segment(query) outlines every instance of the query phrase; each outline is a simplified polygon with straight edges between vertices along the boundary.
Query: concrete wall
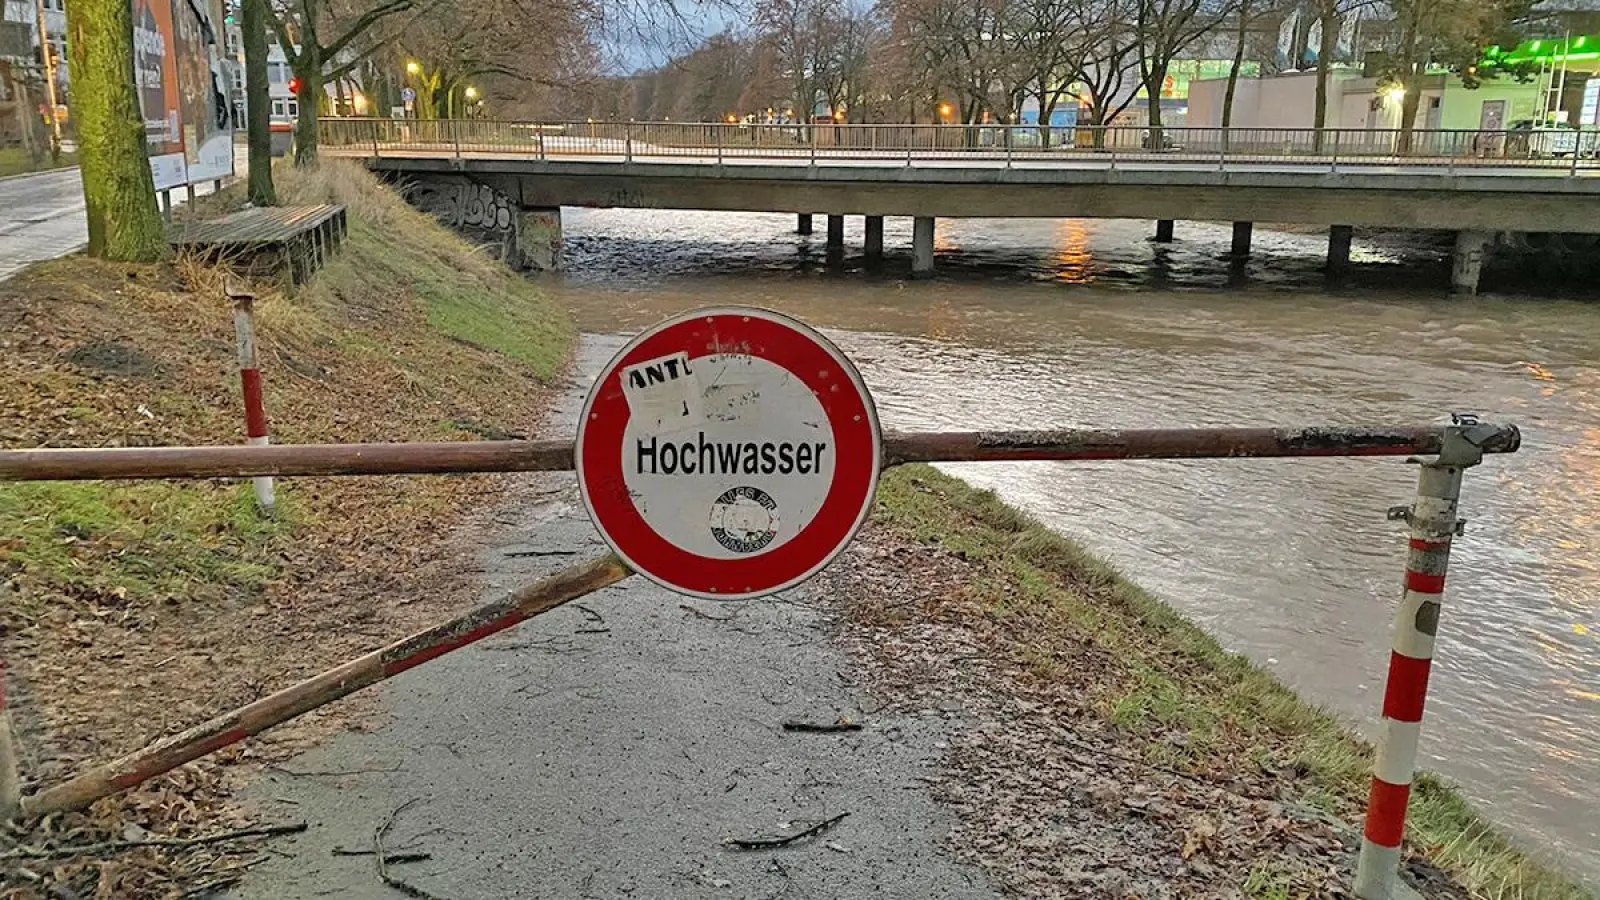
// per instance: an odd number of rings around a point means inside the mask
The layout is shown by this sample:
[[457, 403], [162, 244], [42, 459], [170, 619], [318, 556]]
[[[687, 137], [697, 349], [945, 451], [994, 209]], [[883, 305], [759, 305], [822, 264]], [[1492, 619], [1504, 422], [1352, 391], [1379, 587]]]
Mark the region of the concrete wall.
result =
[[[1314, 72], [1286, 74], [1264, 78], [1239, 79], [1231, 125], [1241, 128], [1281, 129], [1308, 129], [1314, 127], [1315, 92], [1316, 76]], [[1191, 83], [1189, 125], [1199, 127], [1219, 127], [1226, 89], [1226, 79], [1210, 79]], [[1346, 124], [1342, 94], [1348, 84], [1360, 77], [1353, 70], [1335, 69], [1329, 72], [1326, 125], [1331, 128], [1363, 126]]]
[[1505, 101], [1504, 127], [1509, 127], [1518, 120], [1535, 118], [1538, 113], [1545, 79], [1537, 79], [1528, 83], [1519, 83], [1512, 79], [1496, 79], [1483, 82], [1476, 89], [1468, 89], [1457, 76], [1449, 76], [1443, 88], [1441, 128], [1472, 130], [1480, 128], [1483, 107], [1486, 102]]
[[425, 178], [407, 179], [404, 186], [404, 195], [413, 206], [432, 215], [446, 225], [514, 268], [524, 268], [520, 237], [522, 224], [520, 207], [513, 198], [491, 187], [462, 176], [434, 175]]
[[[1382, 130], [1398, 129], [1400, 123], [1402, 102], [1382, 88], [1382, 82], [1375, 78], [1352, 78], [1342, 84], [1341, 115], [1342, 127], [1349, 129]], [[1416, 122], [1417, 129], [1436, 129], [1442, 127], [1442, 99], [1444, 84], [1442, 75], [1423, 79], [1421, 90], [1422, 96]]]

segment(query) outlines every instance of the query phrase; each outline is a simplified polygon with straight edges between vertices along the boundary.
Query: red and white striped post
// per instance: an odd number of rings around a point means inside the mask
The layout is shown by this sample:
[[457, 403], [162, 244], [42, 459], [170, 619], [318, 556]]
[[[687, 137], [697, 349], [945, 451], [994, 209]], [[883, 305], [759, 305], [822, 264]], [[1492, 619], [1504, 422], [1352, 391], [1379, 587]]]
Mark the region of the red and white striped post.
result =
[[[268, 424], [262, 397], [262, 384], [254, 333], [253, 312], [254, 294], [236, 291], [230, 287], [225, 289], [228, 297], [232, 301], [248, 443], [257, 447], [270, 444]], [[271, 514], [275, 508], [274, 480], [269, 476], [257, 476], [252, 479], [258, 506], [263, 513]]]
[[1452, 539], [1458, 531], [1457, 509], [1464, 470], [1482, 461], [1482, 427], [1474, 420], [1460, 416], [1446, 431], [1438, 458], [1421, 463], [1415, 505], [1390, 510], [1390, 517], [1410, 524], [1409, 547], [1402, 598], [1395, 615], [1394, 634], [1365, 826], [1357, 865], [1354, 892], [1362, 900], [1389, 900], [1416, 895], [1398, 880], [1406, 818], [1416, 764], [1421, 725]]

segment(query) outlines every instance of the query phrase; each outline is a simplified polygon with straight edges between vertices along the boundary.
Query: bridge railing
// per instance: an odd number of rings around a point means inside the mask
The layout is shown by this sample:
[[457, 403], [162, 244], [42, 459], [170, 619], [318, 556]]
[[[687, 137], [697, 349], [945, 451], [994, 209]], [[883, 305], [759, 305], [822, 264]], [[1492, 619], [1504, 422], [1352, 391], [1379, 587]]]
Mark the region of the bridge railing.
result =
[[1369, 165], [1439, 166], [1447, 169], [1515, 166], [1571, 172], [1600, 170], [1600, 129], [1451, 130], [1126, 127], [1041, 128], [1034, 126], [901, 124], [774, 124], [642, 122], [561, 122], [331, 118], [321, 120], [321, 145], [334, 151], [368, 155], [487, 155], [636, 162], [736, 163], [745, 161], [870, 162], [902, 164], [946, 160], [1002, 160], [1013, 167], [1069, 163], [1104, 165], [1170, 164], [1215, 165], [1266, 163], [1318, 166]]

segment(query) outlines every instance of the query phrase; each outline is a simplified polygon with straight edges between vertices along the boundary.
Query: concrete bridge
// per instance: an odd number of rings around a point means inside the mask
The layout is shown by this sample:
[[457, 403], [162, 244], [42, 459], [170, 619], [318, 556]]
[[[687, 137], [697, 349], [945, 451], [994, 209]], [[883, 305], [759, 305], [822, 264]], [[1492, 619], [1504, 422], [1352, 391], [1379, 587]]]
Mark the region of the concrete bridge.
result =
[[1255, 221], [1328, 226], [1328, 270], [1336, 273], [1347, 265], [1353, 225], [1457, 231], [1452, 289], [1475, 292], [1485, 250], [1498, 232], [1600, 232], [1600, 136], [1584, 132], [1566, 146], [1516, 132], [1414, 132], [1235, 129], [1076, 129], [1068, 142], [1043, 144], [1034, 129], [981, 126], [679, 124], [675, 123], [531, 123], [331, 119], [323, 122], [323, 153], [361, 158], [375, 171], [408, 184], [414, 202], [483, 242], [498, 245], [513, 264], [537, 268], [554, 266], [560, 241], [560, 206], [788, 212], [797, 214], [799, 231], [810, 233], [813, 214], [826, 214], [829, 249], [842, 250], [844, 216], [865, 215], [866, 255], [882, 256], [884, 216], [913, 216], [913, 274], [932, 271], [935, 217], [1143, 218], [1156, 220], [1156, 241], [1171, 241], [1176, 220], [1232, 221], [1234, 255], [1248, 255]]

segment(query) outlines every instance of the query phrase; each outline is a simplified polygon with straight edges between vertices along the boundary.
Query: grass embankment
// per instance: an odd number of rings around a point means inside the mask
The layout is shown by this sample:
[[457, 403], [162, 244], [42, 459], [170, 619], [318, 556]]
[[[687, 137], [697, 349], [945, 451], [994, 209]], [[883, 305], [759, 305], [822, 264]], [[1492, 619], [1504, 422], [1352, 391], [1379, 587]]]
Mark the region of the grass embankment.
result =
[[[1030, 873], [1058, 864], [1047, 852], [1034, 861], [999, 857], [1026, 851], [1064, 815], [1030, 793], [1007, 813], [1007, 798], [1016, 786], [988, 773], [998, 758], [1019, 761], [1041, 791], [1086, 777], [1086, 793], [1065, 796], [1084, 834], [1061, 845], [1079, 861], [1097, 854], [1095, 834], [1115, 836], [1099, 864], [1121, 865], [1132, 888], [1142, 872], [1159, 873], [1160, 890], [1186, 896], [1227, 886], [1258, 897], [1321, 896], [1347, 884], [1370, 779], [1371, 748], [1243, 657], [1223, 650], [1215, 640], [1072, 542], [985, 492], [924, 466], [893, 471], [882, 481], [874, 524], [849, 567], [868, 574], [849, 601], [850, 615], [879, 633], [865, 639], [889, 669], [915, 676], [904, 660], [921, 660], [942, 679], [963, 679], [977, 653], [1006, 663], [973, 694], [996, 697], [992, 729], [979, 722], [979, 737], [953, 750], [947, 762], [967, 771], [968, 813], [1005, 834], [1004, 850], [986, 854], [983, 824], [965, 826], [981, 860], [1026, 893]], [[1423, 776], [1414, 792], [1409, 821], [1413, 871], [1443, 896], [1458, 896], [1462, 887], [1481, 897], [1578, 898], [1589, 895], [1522, 855], [1435, 776]], [[913, 573], [899, 592], [871, 586], [897, 569]], [[1007, 736], [1010, 725], [1039, 730], [1034, 736]], [[901, 608], [904, 596], [920, 596], [916, 613]], [[1033, 835], [1017, 833], [1020, 823], [1034, 823]], [[959, 638], [939, 630], [952, 624], [961, 629]], [[1449, 875], [1441, 879], [1424, 858]]]
[[58, 159], [52, 159], [48, 156], [36, 163], [21, 147], [0, 148], [0, 177], [45, 171], [77, 165], [76, 153], [62, 153]]
[[[280, 512], [270, 521], [256, 515], [248, 482], [0, 483], [0, 645], [20, 697], [27, 780], [54, 783], [83, 764], [129, 750], [395, 637], [472, 596], [431, 591], [454, 563], [444, 540], [452, 526], [502, 484], [493, 476], [280, 480]], [[349, 241], [325, 269], [291, 295], [259, 284], [256, 326], [274, 442], [437, 440], [523, 434], [540, 418], [550, 382], [563, 370], [575, 333], [569, 317], [533, 285], [459, 239], [354, 166], [332, 163], [315, 172], [280, 170], [283, 203], [340, 202], [349, 206]], [[0, 447], [226, 444], [242, 442], [243, 422], [231, 317], [219, 269], [188, 261], [122, 266], [72, 256], [34, 266], [0, 286]], [[215, 798], [227, 787], [213, 760], [151, 783], [133, 795], [102, 804], [70, 827], [119, 831], [129, 824], [167, 833], [217, 827]], [[147, 853], [73, 862], [54, 878], [79, 896], [164, 897], [185, 870]], [[23, 876], [0, 861], [0, 884]], [[292, 727], [270, 739], [293, 743]], [[235, 191], [212, 203], [241, 202]]]

